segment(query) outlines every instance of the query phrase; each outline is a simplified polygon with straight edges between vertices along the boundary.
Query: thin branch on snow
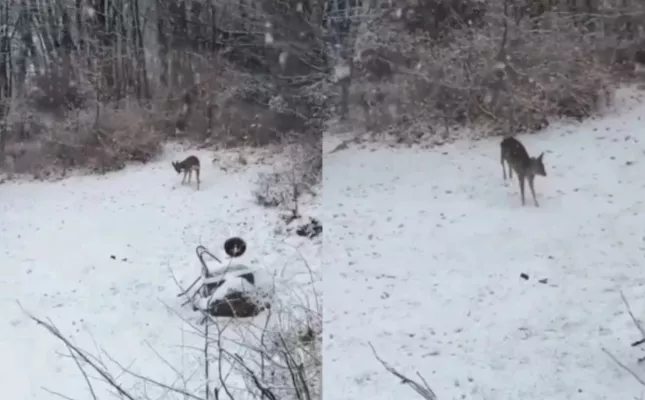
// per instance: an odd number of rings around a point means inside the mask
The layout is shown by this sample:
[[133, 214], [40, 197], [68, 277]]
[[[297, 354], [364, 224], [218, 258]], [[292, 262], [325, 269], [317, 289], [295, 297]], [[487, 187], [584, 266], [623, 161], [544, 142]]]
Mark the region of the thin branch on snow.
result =
[[205, 322], [205, 324], [212, 322], [217, 329], [216, 346], [216, 351], [218, 355], [218, 370], [219, 388], [223, 389], [224, 393], [228, 396], [229, 400], [234, 400], [233, 396], [227, 385], [226, 380], [229, 374], [224, 375], [223, 370], [223, 362], [222, 341], [223, 333], [227, 326], [221, 327], [217, 320], [214, 318], [208, 318], [211, 317], [204, 312], [204, 317], [208, 319]]
[[602, 348], [603, 352], [605, 352], [615, 363], [634, 377], [641, 385], [645, 386], [645, 380], [637, 375], [636, 373], [621, 362], [612, 354], [606, 349]]
[[[87, 356], [84, 351], [78, 348], [68, 339], [63, 336], [63, 335], [52, 323], [46, 322], [34, 316], [25, 310], [18, 301], [19, 306], [28, 317], [39, 325], [43, 327], [59, 340], [63, 342], [70, 351], [75, 359], [78, 357], [85, 363], [98, 373], [103, 379], [123, 397], [129, 400], [135, 400], [135, 397], [130, 394], [120, 385], [119, 385], [107, 371], [100, 367]], [[76, 364], [80, 367], [80, 363]]]
[[69, 345], [65, 345], [68, 349], [70, 355], [73, 359], [79, 370], [83, 376], [87, 386], [91, 394], [93, 400], [97, 400], [97, 397], [93, 386], [85, 370], [80, 363], [77, 357], [74, 356], [74, 351]]
[[221, 348], [221, 352], [225, 354], [232, 359], [235, 360], [238, 365], [240, 365], [251, 378], [256, 387], [260, 390], [262, 397], [271, 400], [277, 400], [277, 398], [270, 388], [262, 384], [260, 380], [252, 369], [247, 366], [247, 365], [239, 354], [232, 354], [225, 350]]
[[[232, 369], [225, 374], [223, 370], [222, 355], [220, 351], [211, 351], [211, 347], [214, 343], [220, 346], [223, 334], [229, 327], [232, 323], [233, 319], [226, 320], [226, 323], [222, 324], [214, 318], [208, 315], [203, 311], [199, 311], [203, 317], [205, 328], [201, 328], [182, 316], [174, 309], [166, 304], [164, 304], [167, 310], [191, 328], [194, 332], [202, 337], [204, 341], [204, 345], [200, 348], [192, 347], [187, 347], [193, 350], [201, 351], [204, 357], [205, 364], [209, 364], [208, 359], [212, 353], [218, 354], [217, 360], [218, 374], [220, 385], [213, 388], [212, 393], [215, 400], [220, 400], [220, 391], [222, 388], [230, 400], [236, 400], [232, 394], [224, 384], [226, 380], [231, 375]], [[211, 395], [210, 385], [211, 375], [210, 365], [205, 365], [204, 369], [207, 397]], [[215, 340], [213, 340], [210, 330], [207, 326], [211, 324], [217, 328], [217, 335]]]
[[195, 395], [185, 390], [168, 385], [143, 375], [134, 372], [123, 365], [116, 360], [103, 349], [103, 354], [113, 363], [120, 368], [122, 372], [135, 378], [141, 381], [151, 384], [156, 387], [161, 388], [167, 391], [175, 393], [194, 400], [204, 400], [203, 398]]
[[388, 364], [382, 359], [380, 358], [371, 342], [368, 343], [375, 357], [388, 372], [400, 379], [401, 379], [401, 383], [409, 385], [414, 390], [423, 398], [427, 400], [438, 400], [436, 395], [429, 386], [425, 379], [417, 372], [417, 375], [423, 384], [421, 384], [407, 377], [399, 372]]
[[631, 307], [624, 294], [621, 289], [620, 293], [621, 297], [621, 298], [626, 307], [629, 314], [634, 324], [641, 334], [642, 339], [639, 340], [633, 343], [632, 342], [632, 346], [637, 346], [641, 344], [645, 343], [645, 330], [640, 324], [633, 313]]
[[209, 321], [207, 320], [204, 324], [204, 347], [203, 351], [204, 363], [204, 372], [205, 390], [206, 400], [209, 400], [210, 396], [210, 372], [209, 367], [210, 363], [209, 358]]
[[[188, 391], [188, 382], [184, 373], [183, 373], [178, 369], [174, 366], [166, 359], [146, 340], [144, 343], [151, 352], [156, 355], [159, 360], [171, 370], [174, 372], [177, 377], [182, 383], [183, 390]], [[184, 331], [182, 326], [182, 345], [181, 343], [182, 352], [185, 348], [183, 335]], [[183, 368], [183, 361], [182, 363], [182, 370]]]
[[[89, 354], [75, 345], [68, 339], [64, 337], [62, 333], [53, 323], [45, 321], [34, 316], [28, 312], [18, 303], [22, 310], [28, 317], [39, 325], [43, 327], [66, 346], [75, 362], [82, 372], [85, 378], [94, 399], [97, 399], [93, 388], [90, 384], [89, 379], [81, 363], [89, 365], [94, 371], [98, 373], [105, 383], [112, 388], [116, 390], [121, 397], [130, 400], [134, 400], [137, 398], [124, 389], [108, 371], [105, 366], [100, 365], [95, 361], [96, 357]], [[120, 368], [123, 372], [140, 380], [154, 385], [159, 388], [182, 395], [185, 398], [189, 398], [195, 400], [208, 400], [190, 393], [187, 391], [170, 386], [145, 376], [135, 373], [112, 358], [107, 352], [103, 350], [104, 355], [112, 362]], [[68, 397], [46, 389], [50, 393], [58, 395], [64, 398]]]
[[[626, 307], [629, 314], [634, 324], [641, 334], [641, 339], [636, 341], [631, 344], [632, 347], [636, 347], [645, 343], [645, 330], [636, 318], [632, 310], [630, 305], [622, 291], [620, 291], [621, 298]], [[645, 357], [642, 357], [637, 360], [639, 364], [640, 363], [645, 361]]]
[[46, 388], [44, 387], [42, 387], [43, 390], [48, 393], [54, 396], [59, 397], [66, 400], [77, 400], [73, 398], [60, 393]]

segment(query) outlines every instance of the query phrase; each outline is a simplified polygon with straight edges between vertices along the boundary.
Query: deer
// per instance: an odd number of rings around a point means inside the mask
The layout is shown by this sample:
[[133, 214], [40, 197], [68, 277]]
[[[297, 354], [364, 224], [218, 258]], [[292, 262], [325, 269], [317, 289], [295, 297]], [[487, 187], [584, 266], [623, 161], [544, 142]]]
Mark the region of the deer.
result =
[[516, 173], [519, 181], [522, 205], [525, 206], [525, 181], [528, 180], [529, 186], [531, 191], [535, 206], [539, 207], [536, 197], [534, 186], [534, 180], [535, 176], [547, 176], [543, 162], [543, 152], [537, 157], [530, 157], [526, 149], [521, 142], [513, 137], [505, 137], [501, 143], [501, 163], [503, 171], [503, 177], [506, 181], [506, 170], [504, 164], [505, 161], [509, 167], [509, 178], [512, 178], [513, 169]]
[[190, 155], [180, 162], [173, 161], [172, 165], [178, 174], [183, 172], [184, 174], [182, 181], [182, 185], [186, 182], [186, 177], [188, 177], [188, 183], [191, 183], [192, 172], [195, 171], [196, 175], [197, 190], [199, 190], [200, 184], [200, 162], [198, 158], [194, 155]]

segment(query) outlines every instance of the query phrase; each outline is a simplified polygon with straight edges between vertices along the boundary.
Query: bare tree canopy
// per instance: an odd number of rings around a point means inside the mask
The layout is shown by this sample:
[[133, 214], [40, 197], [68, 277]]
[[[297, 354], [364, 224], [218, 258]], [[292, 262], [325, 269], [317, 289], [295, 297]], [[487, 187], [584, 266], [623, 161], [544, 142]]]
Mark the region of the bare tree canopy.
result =
[[36, 1], [17, 0], [4, 3], [0, 12], [0, 77], [0, 117], [4, 123], [0, 151], [0, 162], [10, 155], [24, 171], [41, 169], [50, 161], [64, 168], [87, 166], [103, 172], [123, 167], [129, 161], [148, 161], [158, 153], [160, 144], [167, 139], [182, 138], [224, 146], [250, 145], [257, 146], [278, 142], [286, 134], [293, 132], [308, 140], [319, 140], [327, 113], [329, 63], [320, 22], [323, 13], [317, 2], [262, 0], [219, 1], [187, 0], [174, 1], [112, 0]]

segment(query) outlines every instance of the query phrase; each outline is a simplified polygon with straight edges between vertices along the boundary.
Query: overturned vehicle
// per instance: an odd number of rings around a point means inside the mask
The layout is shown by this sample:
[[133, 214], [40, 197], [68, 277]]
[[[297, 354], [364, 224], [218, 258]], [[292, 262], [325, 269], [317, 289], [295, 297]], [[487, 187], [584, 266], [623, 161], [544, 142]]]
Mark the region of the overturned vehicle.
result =
[[[224, 265], [221, 260], [200, 244], [196, 249], [196, 253], [201, 265], [201, 275], [186, 289], [179, 293], [178, 297], [188, 297], [182, 306], [191, 304], [194, 311], [204, 312], [203, 324], [207, 315], [214, 317], [247, 318], [256, 316], [265, 310], [270, 308], [275, 290], [273, 276], [266, 271], [259, 269], [254, 269], [241, 264], [233, 264], [233, 260], [243, 255], [246, 250], [246, 243], [240, 238], [236, 237], [225, 240], [223, 249], [230, 258], [228, 265]], [[220, 264], [216, 269], [209, 268], [205, 260], [206, 255]]]

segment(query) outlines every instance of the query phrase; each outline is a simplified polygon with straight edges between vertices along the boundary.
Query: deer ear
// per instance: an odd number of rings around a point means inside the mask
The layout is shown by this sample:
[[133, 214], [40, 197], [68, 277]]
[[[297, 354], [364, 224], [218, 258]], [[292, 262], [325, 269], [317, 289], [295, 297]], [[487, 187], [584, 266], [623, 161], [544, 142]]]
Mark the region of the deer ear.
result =
[[543, 151], [538, 157], [539, 160], [542, 160], [544, 155]]

